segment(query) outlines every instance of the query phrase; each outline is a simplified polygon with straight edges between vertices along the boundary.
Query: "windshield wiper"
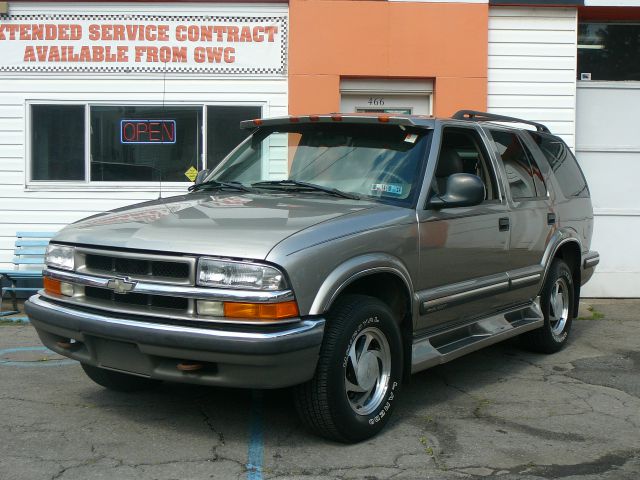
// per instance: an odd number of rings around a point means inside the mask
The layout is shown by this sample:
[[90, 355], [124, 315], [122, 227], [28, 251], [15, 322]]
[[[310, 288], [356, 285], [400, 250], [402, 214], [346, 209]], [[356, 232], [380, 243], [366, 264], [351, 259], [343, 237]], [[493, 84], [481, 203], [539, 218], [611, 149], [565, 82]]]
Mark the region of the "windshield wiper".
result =
[[252, 192], [252, 189], [244, 185], [240, 182], [234, 181], [229, 181], [229, 182], [214, 180], [211, 180], [198, 184], [191, 185], [188, 189], [191, 192], [193, 192], [204, 189], [218, 189], [227, 188], [241, 191], [246, 192]]
[[357, 195], [345, 192], [338, 189], [301, 181], [288, 179], [290, 180], [282, 180], [264, 181], [252, 183], [252, 187], [267, 188], [278, 188], [283, 187], [284, 189], [300, 191], [317, 191], [344, 198], [358, 200], [361, 198]]

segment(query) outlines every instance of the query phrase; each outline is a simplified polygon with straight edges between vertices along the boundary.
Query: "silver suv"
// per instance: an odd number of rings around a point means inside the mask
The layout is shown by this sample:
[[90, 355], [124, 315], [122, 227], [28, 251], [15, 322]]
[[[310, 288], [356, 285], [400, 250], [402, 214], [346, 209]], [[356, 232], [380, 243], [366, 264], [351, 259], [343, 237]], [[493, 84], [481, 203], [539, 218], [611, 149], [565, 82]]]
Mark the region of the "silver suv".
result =
[[44, 289], [26, 303], [26, 311], [45, 346], [80, 362], [90, 379], [109, 389], [128, 391], [151, 387], [161, 381], [266, 389], [295, 386], [295, 403], [303, 423], [320, 435], [343, 442], [360, 441], [380, 432], [398, 401], [403, 380], [417, 372], [510, 337], [519, 336], [524, 347], [552, 353], [565, 346], [578, 306], [580, 288], [592, 275], [600, 256], [589, 249], [594, 222], [588, 186], [569, 148], [543, 125], [479, 112], [461, 111], [449, 120], [418, 116], [339, 114], [260, 119], [241, 123], [251, 135], [211, 171], [202, 171], [188, 194], [149, 202], [90, 217], [61, 230], [47, 249]]

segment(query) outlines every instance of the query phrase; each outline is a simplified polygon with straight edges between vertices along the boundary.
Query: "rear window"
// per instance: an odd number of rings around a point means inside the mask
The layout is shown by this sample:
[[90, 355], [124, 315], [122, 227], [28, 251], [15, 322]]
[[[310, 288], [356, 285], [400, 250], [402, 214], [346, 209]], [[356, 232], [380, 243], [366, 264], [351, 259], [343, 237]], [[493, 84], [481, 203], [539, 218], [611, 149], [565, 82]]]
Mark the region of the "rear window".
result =
[[589, 197], [589, 192], [587, 184], [583, 174], [575, 158], [570, 150], [562, 140], [554, 136], [542, 134], [534, 132], [529, 132], [533, 139], [541, 150], [549, 164], [557, 179], [563, 194], [566, 198], [575, 197]]

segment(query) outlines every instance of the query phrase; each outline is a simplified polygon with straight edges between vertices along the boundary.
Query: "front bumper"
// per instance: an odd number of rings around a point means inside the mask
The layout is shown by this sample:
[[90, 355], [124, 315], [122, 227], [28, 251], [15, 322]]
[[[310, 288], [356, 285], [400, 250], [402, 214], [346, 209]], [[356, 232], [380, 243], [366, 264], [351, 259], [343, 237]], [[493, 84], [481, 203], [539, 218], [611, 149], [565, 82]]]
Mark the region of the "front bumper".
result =
[[[72, 308], [50, 301], [35, 294], [25, 304], [25, 310], [45, 346], [60, 354], [90, 365], [166, 381], [248, 388], [280, 388], [302, 383], [313, 377], [324, 330], [324, 318], [307, 319], [277, 327], [269, 326], [242, 327], [204, 328], [158, 323]], [[205, 368], [191, 372], [177, 370], [177, 364], [185, 361], [202, 363]]]

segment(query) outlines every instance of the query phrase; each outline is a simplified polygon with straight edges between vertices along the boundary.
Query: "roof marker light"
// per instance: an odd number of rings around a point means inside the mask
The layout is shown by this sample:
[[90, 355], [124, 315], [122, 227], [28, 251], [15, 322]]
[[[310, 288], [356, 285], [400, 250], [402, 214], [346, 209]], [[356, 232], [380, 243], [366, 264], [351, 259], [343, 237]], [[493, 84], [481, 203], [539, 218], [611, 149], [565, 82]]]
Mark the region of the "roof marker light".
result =
[[299, 117], [290, 116], [289, 118], [289, 122], [292, 123], [298, 123], [299, 121]]
[[253, 122], [255, 126], [258, 126], [262, 125], [263, 122], [262, 119], [253, 119]]
[[319, 119], [320, 119], [318, 115], [310, 115], [309, 118], [310, 121], [313, 122], [319, 121]]
[[331, 117], [332, 120], [337, 122], [342, 121], [343, 118], [342, 115], [336, 114], [332, 114]]
[[388, 123], [390, 119], [391, 118], [387, 115], [379, 115], [378, 117], [378, 121], [382, 123]]

